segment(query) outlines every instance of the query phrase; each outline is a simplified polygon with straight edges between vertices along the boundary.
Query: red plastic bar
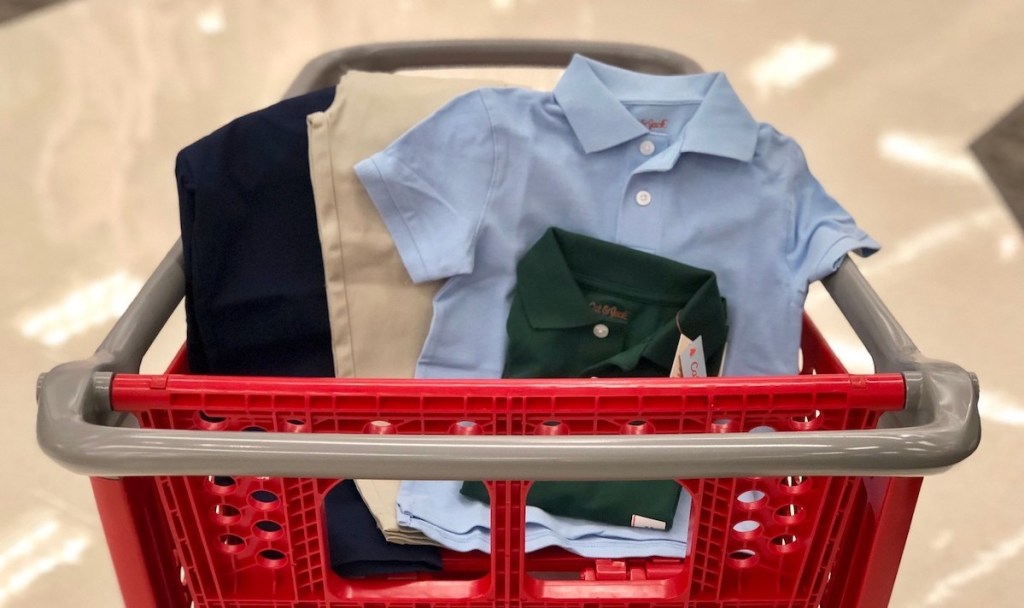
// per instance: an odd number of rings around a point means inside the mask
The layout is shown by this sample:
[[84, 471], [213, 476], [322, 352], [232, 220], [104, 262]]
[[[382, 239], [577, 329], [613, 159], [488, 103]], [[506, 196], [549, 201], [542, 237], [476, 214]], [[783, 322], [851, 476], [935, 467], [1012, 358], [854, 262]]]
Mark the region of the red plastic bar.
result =
[[[116, 411], [140, 413], [153, 409], [173, 411], [194, 411], [198, 408], [271, 412], [285, 407], [356, 417], [394, 412], [408, 413], [411, 402], [420, 401], [431, 413], [472, 414], [472, 399], [528, 399], [521, 413], [529, 413], [532, 406], [546, 401], [543, 410], [552, 413], [594, 412], [592, 402], [580, 407], [571, 398], [611, 400], [624, 397], [629, 402], [643, 400], [656, 411], [679, 413], [680, 400], [686, 401], [687, 408], [712, 407], [721, 411], [724, 405], [739, 405], [749, 399], [786, 411], [804, 411], [810, 403], [817, 410], [867, 409], [873, 411], [895, 411], [904, 407], [905, 387], [901, 374], [854, 375], [840, 374], [737, 378], [598, 380], [429, 380], [241, 377], [174, 375], [116, 375], [112, 384], [112, 401]], [[602, 413], [608, 413], [608, 403], [602, 403]]]

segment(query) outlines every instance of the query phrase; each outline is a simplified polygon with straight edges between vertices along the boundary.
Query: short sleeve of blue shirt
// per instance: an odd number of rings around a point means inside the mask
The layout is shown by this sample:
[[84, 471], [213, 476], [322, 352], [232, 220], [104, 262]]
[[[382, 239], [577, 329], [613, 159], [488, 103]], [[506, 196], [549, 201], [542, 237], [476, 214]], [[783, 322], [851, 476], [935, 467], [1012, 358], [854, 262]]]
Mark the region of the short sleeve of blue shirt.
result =
[[854, 220], [825, 190], [809, 170], [804, 154], [798, 144], [791, 139], [776, 132], [775, 136], [780, 140], [777, 155], [787, 163], [785, 170], [788, 175], [791, 223], [786, 255], [790, 271], [800, 291], [805, 290], [807, 284], [821, 279], [835, 272], [848, 252], [854, 251], [865, 257], [877, 251], [881, 246], [856, 225]]
[[417, 283], [470, 273], [473, 269], [476, 238], [496, 173], [496, 145], [493, 129], [481, 89], [457, 97], [394, 142], [386, 149], [356, 164], [355, 171], [381, 213], [412, 279]]

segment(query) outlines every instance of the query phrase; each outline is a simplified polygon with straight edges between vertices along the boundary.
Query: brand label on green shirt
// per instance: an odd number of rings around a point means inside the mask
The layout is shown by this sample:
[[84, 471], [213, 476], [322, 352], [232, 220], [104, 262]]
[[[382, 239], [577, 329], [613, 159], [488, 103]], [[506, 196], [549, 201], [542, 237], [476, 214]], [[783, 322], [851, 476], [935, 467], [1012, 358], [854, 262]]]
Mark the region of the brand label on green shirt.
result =
[[611, 320], [626, 322], [630, 320], [631, 315], [630, 311], [613, 303], [604, 303], [591, 300], [589, 306], [593, 312]]

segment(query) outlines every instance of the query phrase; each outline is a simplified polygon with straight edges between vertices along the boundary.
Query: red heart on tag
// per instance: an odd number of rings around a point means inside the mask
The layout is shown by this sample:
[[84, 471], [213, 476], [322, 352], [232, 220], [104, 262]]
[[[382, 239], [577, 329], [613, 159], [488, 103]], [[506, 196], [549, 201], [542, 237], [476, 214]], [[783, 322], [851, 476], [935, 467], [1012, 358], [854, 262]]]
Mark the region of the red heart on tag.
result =
[[694, 356], [696, 352], [696, 350], [695, 348], [691, 348], [689, 352], [690, 357], [691, 356]]

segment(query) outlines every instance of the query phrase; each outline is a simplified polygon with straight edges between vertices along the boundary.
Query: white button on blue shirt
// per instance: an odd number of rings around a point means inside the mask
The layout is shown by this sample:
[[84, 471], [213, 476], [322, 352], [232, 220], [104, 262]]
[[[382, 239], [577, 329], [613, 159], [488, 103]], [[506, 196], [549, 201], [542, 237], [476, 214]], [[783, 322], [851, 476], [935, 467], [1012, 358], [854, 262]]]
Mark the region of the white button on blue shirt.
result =
[[458, 97], [382, 151], [356, 165], [356, 171], [392, 233], [401, 256], [414, 282], [449, 278], [435, 299], [433, 321], [417, 367], [417, 377], [501, 377], [506, 346], [505, 327], [518, 258], [551, 226], [621, 244], [715, 272], [729, 310], [730, 335], [723, 375], [796, 374], [802, 308], [809, 283], [832, 273], [849, 250], [869, 254], [878, 247], [811, 175], [799, 145], [770, 126], [754, 121], [721, 72], [684, 76], [655, 76], [626, 71], [576, 55], [552, 93], [512, 88], [486, 88]]

